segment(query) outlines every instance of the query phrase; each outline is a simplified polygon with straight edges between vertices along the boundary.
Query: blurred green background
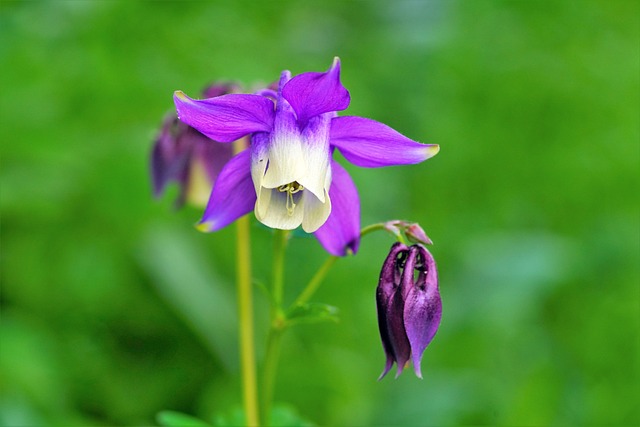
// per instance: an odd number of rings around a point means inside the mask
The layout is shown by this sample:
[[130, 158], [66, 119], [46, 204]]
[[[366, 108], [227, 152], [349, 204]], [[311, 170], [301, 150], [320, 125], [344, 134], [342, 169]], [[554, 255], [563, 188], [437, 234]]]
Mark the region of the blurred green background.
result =
[[[640, 319], [640, 3], [635, 1], [302, 1], [166, 2], [82, 1], [18, 2], [0, 2], [1, 279], [0, 424], [7, 426], [151, 425], [162, 408], [181, 411], [209, 420], [239, 404], [232, 227], [215, 234], [201, 234], [193, 228], [201, 209], [172, 210], [175, 187], [160, 201], [152, 200], [147, 157], [164, 114], [172, 109], [172, 92], [178, 88], [194, 96], [208, 83], [217, 79], [270, 83], [286, 68], [295, 73], [327, 70], [334, 56], [342, 57], [342, 78], [353, 99], [346, 114], [374, 117], [418, 141], [441, 144], [441, 154], [419, 166], [370, 170], [347, 166], [361, 192], [363, 225], [396, 218], [419, 221], [434, 241], [444, 307], [441, 329], [424, 356], [422, 382], [407, 371], [400, 379], [375, 382], [384, 364], [375, 315], [375, 289], [380, 266], [392, 241], [386, 234], [366, 237], [358, 256], [339, 261], [314, 299], [340, 307], [340, 322], [299, 326], [285, 337], [275, 400], [289, 404], [303, 417], [321, 425], [639, 425]], [[291, 244], [286, 271], [289, 301], [326, 257], [314, 239], [297, 239]], [[270, 232], [253, 223], [255, 278], [269, 278]], [[262, 349], [267, 315], [265, 297], [256, 290], [258, 343]]]

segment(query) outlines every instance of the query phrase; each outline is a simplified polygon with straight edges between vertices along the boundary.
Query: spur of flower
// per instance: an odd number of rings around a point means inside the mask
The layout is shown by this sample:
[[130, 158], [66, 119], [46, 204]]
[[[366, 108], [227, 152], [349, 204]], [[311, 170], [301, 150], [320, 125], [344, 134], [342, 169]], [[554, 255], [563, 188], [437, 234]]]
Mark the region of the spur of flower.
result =
[[358, 250], [360, 230], [360, 205], [357, 189], [345, 169], [331, 158], [337, 148], [346, 160], [358, 166], [370, 168], [419, 163], [437, 154], [439, 147], [434, 144], [421, 144], [374, 120], [353, 116], [338, 116], [337, 112], [347, 109], [351, 97], [340, 81], [340, 61], [336, 57], [327, 72], [307, 72], [292, 77], [289, 71], [282, 72], [277, 91], [265, 90], [252, 94], [230, 94], [208, 99], [196, 100], [177, 90], [174, 99], [179, 119], [215, 141], [228, 142], [250, 135], [250, 147], [235, 156], [225, 165], [215, 184], [199, 227], [203, 231], [216, 231], [253, 210], [257, 219], [269, 227], [288, 230], [301, 226], [305, 232], [314, 234], [326, 250], [333, 255], [342, 256]]

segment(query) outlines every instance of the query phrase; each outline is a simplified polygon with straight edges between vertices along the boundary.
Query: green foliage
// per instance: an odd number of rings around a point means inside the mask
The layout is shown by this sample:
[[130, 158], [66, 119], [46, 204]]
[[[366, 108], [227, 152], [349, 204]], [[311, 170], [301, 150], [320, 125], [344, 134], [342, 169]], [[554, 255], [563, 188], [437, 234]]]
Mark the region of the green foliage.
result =
[[[267, 425], [275, 427], [313, 427], [314, 424], [302, 418], [296, 410], [289, 405], [277, 404], [272, 409], [270, 419]], [[241, 407], [236, 407], [223, 413], [220, 413], [214, 416], [214, 426], [219, 427], [232, 427], [246, 425], [243, 411]]]
[[[189, 415], [178, 412], [172, 411], [162, 411], [157, 416], [157, 420], [160, 426], [165, 427], [211, 427], [211, 424], [206, 423], [206, 422], [196, 418]], [[241, 423], [236, 425], [242, 425]]]
[[[192, 229], [202, 210], [172, 208], [175, 188], [159, 201], [152, 200], [147, 164], [151, 143], [177, 88], [193, 95], [212, 80], [233, 78], [247, 84], [273, 82], [283, 68], [296, 72], [326, 70], [335, 54], [342, 58], [342, 78], [353, 100], [346, 114], [367, 116], [390, 125], [418, 141], [441, 144], [441, 152], [427, 163], [413, 167], [366, 170], [347, 165], [361, 195], [363, 225], [397, 218], [419, 222], [436, 244], [430, 249], [438, 262], [444, 308], [442, 327], [423, 358], [423, 382], [407, 374], [375, 383], [384, 363], [375, 316], [375, 286], [391, 239], [382, 233], [366, 237], [357, 256], [338, 261], [309, 305], [290, 315], [333, 320], [333, 307], [340, 307], [340, 322], [305, 323], [290, 329], [284, 337], [275, 397], [297, 411], [273, 408], [280, 425], [306, 425], [302, 418], [324, 425], [638, 425], [640, 236], [640, 40], [639, 3], [631, 0], [599, 1], [302, 1], [240, 2], [146, 2], [110, 1], [0, 2], [0, 235], [1, 241], [0, 424], [10, 426], [152, 425], [162, 407], [176, 409], [157, 420], [165, 425], [180, 423], [182, 413], [223, 425], [237, 424], [238, 391], [233, 227], [208, 236]], [[326, 257], [314, 238], [295, 238], [289, 243], [284, 304], [288, 307]], [[257, 225], [251, 228], [256, 283], [269, 282], [272, 233]], [[267, 297], [256, 293], [257, 345], [265, 343]]]
[[299, 323], [313, 323], [330, 321], [334, 322], [338, 322], [338, 310], [336, 307], [320, 303], [308, 303], [300, 305], [296, 305], [286, 312], [286, 320], [287, 324], [291, 325]]

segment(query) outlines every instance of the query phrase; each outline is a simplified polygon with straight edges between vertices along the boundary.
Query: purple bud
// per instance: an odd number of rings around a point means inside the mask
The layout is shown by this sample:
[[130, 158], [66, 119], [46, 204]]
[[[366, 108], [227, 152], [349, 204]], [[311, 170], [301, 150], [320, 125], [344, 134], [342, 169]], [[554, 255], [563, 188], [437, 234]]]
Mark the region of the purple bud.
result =
[[421, 378], [420, 362], [424, 351], [438, 329], [441, 316], [441, 302], [438, 288], [437, 273], [434, 259], [422, 245], [407, 246], [401, 243], [394, 243], [385, 261], [381, 272], [376, 296], [379, 328], [386, 359], [385, 368], [379, 379], [383, 378], [391, 368], [394, 362], [399, 366], [396, 377], [400, 375], [408, 360], [412, 361], [416, 375]]

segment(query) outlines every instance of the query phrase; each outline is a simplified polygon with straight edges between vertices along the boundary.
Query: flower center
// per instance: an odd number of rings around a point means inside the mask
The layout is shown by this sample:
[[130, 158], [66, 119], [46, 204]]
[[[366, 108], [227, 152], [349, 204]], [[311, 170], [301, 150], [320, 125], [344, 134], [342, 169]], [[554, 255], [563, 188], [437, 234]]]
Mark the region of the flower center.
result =
[[286, 208], [289, 216], [293, 215], [296, 205], [293, 199], [293, 194], [304, 190], [304, 186], [303, 186], [296, 181], [277, 187], [278, 192], [287, 192]]

